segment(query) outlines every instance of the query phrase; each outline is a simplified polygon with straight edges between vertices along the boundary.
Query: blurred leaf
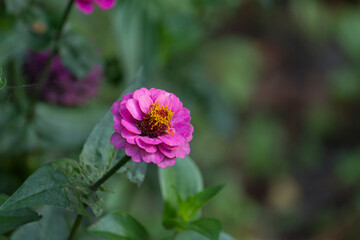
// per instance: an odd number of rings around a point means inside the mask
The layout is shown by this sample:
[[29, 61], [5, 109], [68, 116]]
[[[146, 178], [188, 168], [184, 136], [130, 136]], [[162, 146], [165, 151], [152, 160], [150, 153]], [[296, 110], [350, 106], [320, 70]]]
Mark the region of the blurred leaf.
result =
[[126, 213], [121, 211], [117, 211], [109, 214], [100, 219], [98, 222], [90, 226], [88, 230], [97, 234], [98, 234], [106, 239], [113, 240], [145, 240], [150, 238], [145, 228], [137, 221], [132, 217]]
[[[114, 158], [115, 150], [113, 146], [110, 142], [110, 138], [114, 131], [112, 125], [113, 127], [113, 115], [109, 110], [105, 115], [94, 128], [87, 139], [80, 155], [80, 163], [87, 171], [87, 176], [93, 181], [94, 181], [101, 177], [107, 170], [111, 168], [114, 163]], [[140, 70], [129, 87], [125, 89], [121, 96], [118, 100], [121, 100], [124, 95], [128, 93], [136, 90], [143, 86], [144, 82], [142, 71]]]
[[201, 173], [196, 165], [188, 155], [185, 159], [178, 159], [176, 163], [173, 167], [169, 167], [165, 169], [158, 169], [159, 173], [159, 178], [162, 195], [164, 202], [163, 223], [166, 228], [170, 228], [174, 227], [174, 220], [178, 217], [177, 210], [179, 206], [178, 193], [182, 199], [186, 199], [193, 196], [199, 192], [203, 189], [203, 182]]
[[15, 14], [19, 13], [25, 9], [28, 5], [28, 0], [3, 0], [5, 1], [6, 9], [8, 13]]
[[221, 232], [219, 238], [219, 240], [235, 240], [235, 238], [228, 234], [224, 232]]
[[5, 86], [6, 82], [5, 78], [4, 78], [0, 76], [0, 90]]
[[80, 80], [86, 77], [90, 72], [90, 71], [95, 64], [99, 62], [99, 58], [94, 48], [86, 39], [74, 34], [68, 34], [63, 38], [61, 43], [59, 52], [61, 57], [62, 62], [65, 66], [68, 69]]
[[83, 144], [94, 126], [103, 115], [105, 112], [104, 107], [92, 106], [88, 106], [85, 108], [71, 108], [42, 103], [38, 103], [36, 106], [36, 111], [35, 128], [36, 132], [41, 138], [46, 147], [53, 148], [59, 148], [59, 147], [68, 149], [73, 148], [77, 148]]
[[360, 85], [359, 76], [357, 73], [357, 69], [353, 68], [341, 68], [334, 71], [333, 71], [329, 78], [330, 92], [334, 97], [340, 100], [349, 100], [351, 101], [358, 98], [360, 93]]
[[218, 240], [221, 229], [221, 223], [220, 221], [216, 219], [205, 218], [189, 223], [185, 224], [186, 229], [189, 230], [195, 231], [206, 237], [211, 240]]
[[[140, 187], [145, 178], [147, 170], [148, 164], [144, 162], [139, 162], [129, 161], [126, 165], [119, 169], [117, 173], [123, 173], [125, 172], [127, 177], [131, 182], [135, 183]], [[120, 160], [125, 156], [125, 153], [124, 149], [118, 149], [116, 153], [115, 160], [115, 161], [119, 161]]]
[[[31, 209], [21, 208], [23, 209], [19, 209], [8, 211], [0, 211], [0, 234], [7, 232], [27, 223], [40, 220], [41, 218], [42, 217], [35, 212], [30, 210]], [[3, 194], [0, 194], [0, 204], [3, 204], [8, 198], [9, 197]]]
[[[5, 31], [5, 32], [0, 31], [1, 36], [0, 41], [0, 64], [5, 62], [11, 57], [17, 54], [24, 52], [27, 47], [28, 39], [28, 33], [26, 27], [21, 23], [17, 22], [9, 31]], [[11, 1], [13, 0], [8, 0]]]
[[355, 186], [360, 183], [360, 149], [344, 154], [339, 158], [339, 162], [335, 170], [338, 177], [344, 184], [353, 185]]
[[61, 209], [47, 206], [39, 210], [39, 212], [42, 216], [42, 219], [38, 222], [27, 224], [21, 227], [14, 232], [11, 237], [12, 240], [63, 240], [67, 238], [70, 232], [67, 224], [62, 213]]
[[179, 199], [179, 205], [178, 210], [179, 214], [183, 219], [185, 222], [189, 221], [203, 205], [216, 195], [224, 186], [225, 185], [221, 185], [219, 186], [211, 187], [204, 190], [192, 196], [185, 200]]
[[209, 240], [209, 239], [202, 235], [194, 231], [183, 231], [179, 233], [175, 238], [175, 240]]
[[156, 63], [155, 57], [157, 56], [156, 51], [157, 47], [156, 44], [156, 35], [155, 31], [156, 27], [155, 23], [150, 19], [145, 8], [146, 4], [139, 0], [125, 0], [121, 2], [121, 7], [116, 9], [113, 14], [111, 20], [114, 27], [114, 34], [117, 44], [116, 44], [118, 56], [124, 66], [125, 76], [125, 81], [128, 82], [134, 74], [138, 71], [139, 67], [144, 67], [144, 76], [149, 76], [150, 69], [152, 68], [152, 65]]
[[69, 159], [62, 159], [57, 161], [52, 162], [41, 167], [28, 178], [4, 204], [0, 206], [0, 211], [7, 211], [20, 208], [41, 206], [44, 205], [49, 205], [63, 208], [78, 212], [79, 214], [88, 215], [83, 206], [82, 199], [87, 190], [87, 186], [89, 186], [76, 161]]

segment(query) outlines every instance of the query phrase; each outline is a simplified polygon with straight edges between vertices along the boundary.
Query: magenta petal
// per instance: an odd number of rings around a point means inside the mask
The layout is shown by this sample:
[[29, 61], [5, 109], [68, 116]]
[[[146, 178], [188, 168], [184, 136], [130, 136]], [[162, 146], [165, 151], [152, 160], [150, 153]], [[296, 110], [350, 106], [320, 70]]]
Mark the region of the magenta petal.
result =
[[155, 138], [150, 138], [146, 136], [141, 136], [138, 138], [142, 138], [140, 139], [145, 143], [154, 145], [158, 145], [159, 144], [163, 142], [159, 139]]
[[79, 10], [86, 14], [90, 14], [92, 12], [94, 8], [91, 2], [87, 1], [76, 1], [76, 4]]
[[148, 96], [146, 95], [142, 95], [141, 97], [140, 95], [138, 102], [139, 100], [139, 104], [140, 108], [144, 114], [146, 114], [150, 111], [151, 105], [152, 103], [153, 105], [153, 103], [152, 99]]
[[158, 138], [164, 142], [166, 144], [170, 146], [179, 146], [184, 144], [185, 143], [185, 139], [180, 135], [174, 134], [175, 135], [166, 134], [158, 137]]
[[175, 94], [170, 94], [169, 99], [169, 106], [168, 106], [171, 111], [176, 114], [176, 113], [182, 109], [183, 105], [179, 98], [174, 95]]
[[150, 95], [149, 89], [148, 91], [146, 88], [141, 88], [137, 90], [136, 90], [133, 95], [133, 98], [137, 100], [139, 100], [139, 98], [143, 95], [151, 96]]
[[169, 93], [164, 93], [162, 94], [161, 94], [156, 98], [154, 102], [157, 103], [155, 102], [159, 102], [160, 106], [168, 106], [169, 104]]
[[120, 105], [120, 101], [117, 101], [113, 103], [111, 111], [114, 115], [119, 113]]
[[159, 150], [168, 158], [174, 158], [175, 156], [175, 151], [173, 150], [171, 150], [167, 148], [162, 144], [158, 146]]
[[125, 148], [126, 144], [126, 142], [120, 134], [115, 132], [116, 133], [113, 133], [110, 139], [111, 144], [113, 144], [116, 149], [121, 149]]
[[175, 156], [178, 158], [185, 158], [187, 154], [188, 155], [190, 152], [190, 145], [187, 143], [183, 145], [179, 147], [179, 148], [175, 150]]
[[162, 160], [163, 162], [164, 156], [164, 155], [158, 151], [154, 153], [146, 153], [142, 152], [141, 155], [141, 156], [143, 160], [143, 161], [148, 163], [152, 162], [156, 164], [161, 162]]
[[135, 140], [138, 146], [145, 150], [148, 153], [153, 153], [157, 151], [157, 147], [153, 145], [147, 144], [142, 141], [141, 138], [135, 138]]
[[121, 122], [122, 126], [123, 126], [129, 131], [136, 134], [141, 134], [141, 132], [136, 125], [131, 123], [124, 119], [122, 119]]
[[103, 10], [109, 9], [115, 6], [116, 2], [115, 0], [96, 0], [97, 3], [101, 9], [105, 9]]
[[175, 127], [176, 133], [184, 137], [186, 142], [187, 142], [191, 141], [192, 137], [193, 130], [194, 130], [192, 125], [188, 123], [178, 123]]
[[140, 109], [140, 107], [138, 101], [133, 99], [129, 99], [126, 104], [126, 107], [127, 109], [133, 117], [137, 120], [142, 120], [144, 115]]
[[164, 160], [157, 164], [160, 168], [165, 168], [169, 166], [173, 166], [176, 162], [176, 158], [172, 158], [172, 159], [165, 158]]
[[116, 132], [121, 133], [122, 129], [123, 129], [122, 125], [118, 122], [116, 122], [113, 124], [113, 128]]
[[133, 93], [128, 93], [122, 97], [122, 101], [126, 101], [130, 99], [133, 95]]
[[141, 149], [138, 146], [130, 144], [126, 144], [125, 149], [125, 151], [126, 155], [131, 156], [133, 161], [138, 162], [142, 162], [142, 159], [140, 153], [141, 153]]
[[134, 121], [134, 118], [133, 117], [127, 109], [126, 107], [126, 103], [121, 103], [119, 110], [119, 112], [122, 117], [130, 122]]
[[172, 122], [173, 126], [174, 126], [179, 123], [188, 122], [190, 122], [191, 118], [190, 115], [190, 111], [187, 109], [183, 107], [177, 114], [175, 114], [172, 120]]
[[123, 138], [125, 138], [128, 143], [132, 144], [136, 144], [135, 141], [135, 139], [138, 135], [128, 131], [129, 130], [123, 129], [122, 128], [121, 134]]

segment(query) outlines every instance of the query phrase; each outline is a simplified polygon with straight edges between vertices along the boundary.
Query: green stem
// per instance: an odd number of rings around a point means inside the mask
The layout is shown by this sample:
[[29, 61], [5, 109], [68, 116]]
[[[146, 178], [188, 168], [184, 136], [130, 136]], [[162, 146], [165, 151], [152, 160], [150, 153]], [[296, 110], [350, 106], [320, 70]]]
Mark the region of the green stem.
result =
[[77, 216], [71, 230], [70, 234], [68, 238], [68, 240], [73, 240], [76, 233], [81, 223], [83, 216], [81, 215], [77, 215]]
[[[88, 188], [90, 188], [92, 193], [97, 191], [101, 185], [105, 182], [123, 166], [132, 158], [126, 155], [116, 164], [98, 180], [93, 184]], [[68, 240], [72, 240], [78, 229], [82, 220], [82, 216], [78, 214], [71, 229], [70, 236], [69, 234]]]
[[106, 181], [123, 166], [132, 158], [126, 155], [115, 165], [102, 177], [96, 182], [92, 185], [91, 184], [90, 188], [93, 192], [97, 191], [100, 186]]
[[70, 0], [68, 3], [64, 13], [61, 20], [60, 25], [55, 35], [54, 44], [54, 46], [50, 56], [47, 61], [39, 77], [39, 82], [38, 80], [39, 87], [35, 93], [34, 95], [34, 99], [31, 106], [30, 105], [29, 115], [28, 115], [31, 120], [34, 116], [34, 112], [36, 103], [41, 93], [41, 91], [48, 75], [53, 61], [59, 50], [59, 43], [62, 36], [63, 30], [66, 22], [68, 18], [75, 1], [76, 0]]

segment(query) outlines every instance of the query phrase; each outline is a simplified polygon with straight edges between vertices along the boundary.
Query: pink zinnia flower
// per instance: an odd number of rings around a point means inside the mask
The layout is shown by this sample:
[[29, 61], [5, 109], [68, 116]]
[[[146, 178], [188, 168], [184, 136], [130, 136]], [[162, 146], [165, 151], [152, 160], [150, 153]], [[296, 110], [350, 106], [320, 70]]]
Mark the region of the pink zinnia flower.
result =
[[191, 118], [190, 112], [174, 94], [158, 89], [150, 89], [142, 88], [132, 93], [127, 94], [119, 101], [115, 102], [111, 111], [114, 115], [114, 123], [113, 127], [116, 132], [112, 136], [110, 142], [118, 149], [125, 149], [126, 154], [131, 157], [134, 162], [152, 162], [163, 168], [174, 165], [177, 158], [183, 158], [190, 153], [190, 148], [189, 143], [192, 139], [193, 127], [189, 122]]
[[101, 9], [106, 10], [111, 8], [115, 6], [116, 2], [116, 0], [75, 0], [77, 5], [78, 9], [86, 14], [90, 14], [93, 11], [94, 7], [95, 4], [99, 6]]

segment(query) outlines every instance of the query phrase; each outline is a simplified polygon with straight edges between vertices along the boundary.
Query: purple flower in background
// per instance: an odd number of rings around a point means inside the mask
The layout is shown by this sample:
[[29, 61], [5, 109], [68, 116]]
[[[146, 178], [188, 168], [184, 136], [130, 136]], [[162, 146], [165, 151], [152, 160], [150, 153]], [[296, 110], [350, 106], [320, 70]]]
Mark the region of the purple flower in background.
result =
[[[99, 65], [95, 65], [84, 79], [79, 79], [72, 74], [62, 63], [60, 57], [57, 56], [53, 59], [47, 79], [46, 79], [40, 94], [41, 99], [56, 104], [71, 106], [75, 106], [83, 105], [90, 99], [96, 96], [103, 73], [102, 69]], [[29, 83], [34, 84], [38, 83], [40, 75], [51, 53], [47, 51], [37, 52], [31, 51], [27, 54], [24, 66], [24, 73]]]
[[76, 2], [76, 4], [79, 10], [86, 14], [90, 14], [94, 9], [94, 6], [95, 4], [102, 9], [105, 10], [109, 9], [115, 6], [116, 2], [116, 0], [75, 0]]
[[150, 89], [142, 88], [132, 93], [129, 93], [123, 97], [122, 101], [115, 102], [111, 111], [114, 115], [114, 123], [113, 127], [116, 132], [112, 136], [110, 140], [116, 149], [125, 149], [126, 154], [131, 157], [134, 162], [152, 162], [163, 168], [174, 165], [177, 158], [183, 158], [190, 153], [190, 148], [189, 143], [192, 139], [193, 127], [190, 123], [190, 112], [174, 94], [158, 89]]

